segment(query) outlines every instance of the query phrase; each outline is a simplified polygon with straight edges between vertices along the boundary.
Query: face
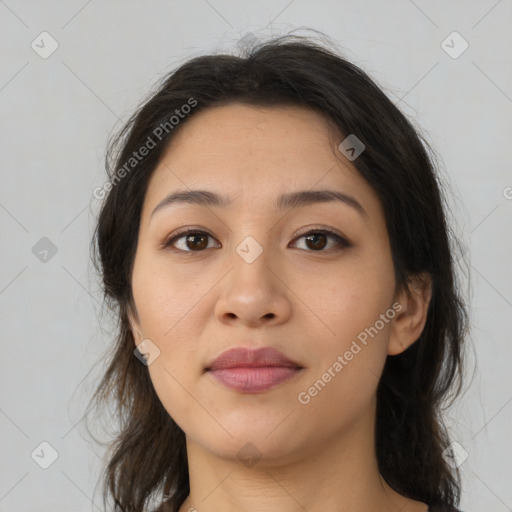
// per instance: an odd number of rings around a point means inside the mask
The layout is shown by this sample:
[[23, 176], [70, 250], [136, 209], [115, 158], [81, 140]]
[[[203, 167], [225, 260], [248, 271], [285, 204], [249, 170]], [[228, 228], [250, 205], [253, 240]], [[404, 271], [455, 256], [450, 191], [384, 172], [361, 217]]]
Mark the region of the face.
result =
[[[156, 357], [147, 368], [162, 405], [186, 434], [187, 441], [223, 458], [233, 458], [250, 441], [264, 460], [294, 460], [316, 451], [325, 440], [344, 437], [364, 421], [371, 421], [378, 381], [393, 340], [394, 326], [400, 307], [394, 299], [395, 277], [383, 210], [375, 193], [337, 148], [344, 137], [334, 138], [321, 114], [297, 107], [257, 108], [236, 103], [199, 112], [180, 128], [152, 176], [144, 202], [132, 278], [136, 315], [130, 318], [136, 344], [147, 338]], [[225, 350], [235, 347], [277, 349], [302, 368], [268, 389], [245, 391], [227, 386], [204, 368]], [[161, 204], [170, 193], [202, 189], [230, 201], [228, 205], [175, 202]], [[347, 200], [303, 201], [276, 207], [281, 195], [322, 190], [337, 192]]]

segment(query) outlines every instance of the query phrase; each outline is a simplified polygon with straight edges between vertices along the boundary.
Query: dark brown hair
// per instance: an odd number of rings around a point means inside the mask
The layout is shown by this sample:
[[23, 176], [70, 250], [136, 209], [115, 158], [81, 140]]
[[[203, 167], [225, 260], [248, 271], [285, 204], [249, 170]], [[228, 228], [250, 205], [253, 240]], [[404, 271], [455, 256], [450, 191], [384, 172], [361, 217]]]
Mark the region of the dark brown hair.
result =
[[[109, 445], [108, 462], [104, 470], [104, 503], [112, 496], [117, 511], [142, 512], [151, 503], [167, 502], [165, 510], [177, 511], [190, 492], [184, 432], [177, 426], [156, 395], [146, 367], [134, 355], [134, 340], [128, 324], [128, 310], [134, 311], [131, 278], [143, 201], [149, 180], [173, 134], [200, 110], [233, 102], [266, 107], [286, 105], [304, 106], [322, 114], [345, 135], [354, 134], [365, 144], [365, 150], [352, 164], [378, 195], [383, 207], [391, 246], [397, 290], [407, 289], [408, 278], [424, 271], [431, 274], [433, 289], [426, 325], [419, 339], [402, 354], [388, 357], [377, 391], [376, 450], [380, 474], [396, 491], [412, 499], [453, 510], [460, 500], [460, 475], [447, 464], [441, 452], [450, 444], [440, 413], [448, 397], [454, 398], [461, 391], [463, 343], [467, 328], [467, 311], [457, 287], [452, 233], [447, 222], [445, 202], [435, 160], [423, 137], [366, 73], [328, 47], [309, 38], [288, 35], [255, 45], [240, 56], [219, 54], [200, 56], [189, 60], [164, 78], [154, 93], [140, 106], [109, 146], [106, 162], [111, 184], [96, 195], [104, 198], [92, 242], [93, 260], [102, 279], [104, 299], [117, 320], [116, 342], [108, 354], [108, 367], [90, 402], [96, 406], [114, 404], [119, 430]], [[149, 137], [157, 143], [141, 160], [130, 160], [138, 149], [148, 144]], [[180, 111], [179, 121], [169, 119]]]

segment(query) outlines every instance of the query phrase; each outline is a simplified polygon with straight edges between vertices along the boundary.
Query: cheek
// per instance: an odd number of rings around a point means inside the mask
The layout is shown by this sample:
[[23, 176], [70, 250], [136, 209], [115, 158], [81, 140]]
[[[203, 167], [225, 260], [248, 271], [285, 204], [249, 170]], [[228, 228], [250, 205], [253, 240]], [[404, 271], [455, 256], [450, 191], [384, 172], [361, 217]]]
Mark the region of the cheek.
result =
[[310, 283], [304, 282], [304, 293], [308, 290], [306, 305], [314, 312], [318, 312], [317, 317], [323, 321], [319, 323], [327, 335], [325, 339], [330, 339], [336, 343], [338, 348], [354, 339], [367, 328], [371, 327], [392, 305], [394, 289], [394, 277], [392, 269], [389, 265], [383, 265], [373, 266], [362, 262], [336, 272], [331, 272], [328, 279], [323, 280], [323, 286], [318, 283], [315, 287]]
[[200, 280], [196, 282], [184, 279], [183, 275], [171, 274], [170, 270], [158, 265], [153, 261], [147, 266], [142, 257], [135, 263], [132, 282], [133, 294], [139, 317], [142, 335], [156, 345], [160, 355], [147, 367], [156, 392], [167, 411], [181, 410], [186, 415], [190, 408], [190, 397], [185, 390], [190, 389], [195, 379], [200, 377], [202, 370], [198, 342], [201, 338], [201, 334], [205, 320], [198, 317], [201, 313], [199, 305], [200, 298], [205, 295], [208, 289], [202, 289]]
[[[328, 429], [334, 432], [342, 424], [363, 416], [374, 400], [377, 388], [387, 356], [387, 350], [393, 310], [387, 308], [387, 301], [375, 299], [375, 295], [369, 295], [373, 302], [365, 296], [347, 293], [341, 296], [338, 303], [334, 303], [334, 307], [339, 311], [339, 315], [332, 315], [328, 320], [336, 335], [317, 338], [315, 349], [315, 362], [299, 392], [297, 399], [305, 407], [304, 411], [314, 411], [318, 417], [318, 421], [326, 425], [332, 425]], [[383, 314], [385, 320], [380, 319]]]
[[396, 311], [392, 308], [394, 285], [394, 276], [391, 265], [382, 262], [377, 265], [371, 262], [352, 268], [350, 272], [345, 272], [333, 275], [323, 289], [308, 297], [308, 305], [312, 311], [318, 312], [318, 316], [323, 322], [316, 322], [325, 334], [315, 336], [311, 330], [310, 337], [317, 340], [315, 348], [317, 362], [312, 372], [315, 378], [320, 379], [318, 389], [326, 384], [331, 390], [323, 396], [331, 394], [338, 401], [349, 396], [360, 396], [362, 400], [368, 399], [376, 386], [386, 359], [390, 329]]
[[149, 338], [153, 337], [166, 345], [172, 339], [174, 347], [178, 344], [181, 332], [187, 328], [189, 342], [195, 339], [191, 330], [198, 326], [198, 322], [193, 319], [198, 310], [197, 306], [201, 299], [212, 285], [208, 285], [208, 276], [191, 276], [189, 272], [176, 270], [180, 267], [172, 268], [168, 263], [160, 261], [156, 258], [144, 257], [143, 252], [135, 261], [132, 279], [133, 294], [144, 335]]
[[197, 307], [198, 300], [206, 291], [202, 293], [197, 284], [192, 284], [178, 275], [170, 275], [169, 269], [160, 269], [154, 265], [145, 267], [143, 273], [142, 266], [134, 268], [133, 279], [133, 293], [138, 312], [143, 335], [151, 340], [159, 349], [159, 355], [148, 367], [149, 375], [156, 393], [164, 407], [181, 428], [185, 428], [187, 417], [197, 415], [191, 395], [195, 381], [200, 378], [202, 368], [200, 363], [198, 341], [201, 336], [202, 325], [198, 315], [201, 309]]

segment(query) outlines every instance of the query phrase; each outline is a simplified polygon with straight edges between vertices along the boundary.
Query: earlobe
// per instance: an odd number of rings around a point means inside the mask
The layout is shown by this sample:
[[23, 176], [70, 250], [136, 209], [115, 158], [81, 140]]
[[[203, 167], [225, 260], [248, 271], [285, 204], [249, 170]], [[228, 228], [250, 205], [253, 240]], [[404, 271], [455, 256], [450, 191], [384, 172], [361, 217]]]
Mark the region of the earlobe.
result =
[[397, 300], [401, 304], [402, 308], [400, 312], [393, 321], [391, 329], [388, 347], [388, 355], [397, 355], [401, 353], [411, 346], [420, 336], [425, 326], [432, 294], [432, 280], [430, 274], [425, 272], [414, 276], [409, 279], [409, 289], [401, 292]]

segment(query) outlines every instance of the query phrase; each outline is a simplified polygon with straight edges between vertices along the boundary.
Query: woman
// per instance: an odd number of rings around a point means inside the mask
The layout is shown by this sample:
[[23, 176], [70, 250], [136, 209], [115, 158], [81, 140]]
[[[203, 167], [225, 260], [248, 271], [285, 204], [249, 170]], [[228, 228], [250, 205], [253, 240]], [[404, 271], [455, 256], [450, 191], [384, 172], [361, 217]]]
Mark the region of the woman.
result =
[[443, 200], [434, 164], [418, 132], [364, 72], [326, 47], [302, 37], [285, 36], [259, 45], [244, 56], [209, 55], [191, 59], [165, 78], [157, 91], [139, 108], [110, 147], [109, 182], [94, 193], [104, 199], [94, 237], [97, 266], [103, 278], [105, 296], [119, 317], [119, 332], [107, 370], [93, 398], [99, 404], [114, 399], [121, 425], [105, 466], [105, 501], [111, 495], [117, 511], [140, 512], [152, 503], [162, 511], [363, 511], [396, 512], [456, 511], [460, 497], [460, 478], [455, 464], [448, 460], [450, 441], [438, 412], [448, 393], [461, 391], [462, 347], [468, 317], [457, 287]]

